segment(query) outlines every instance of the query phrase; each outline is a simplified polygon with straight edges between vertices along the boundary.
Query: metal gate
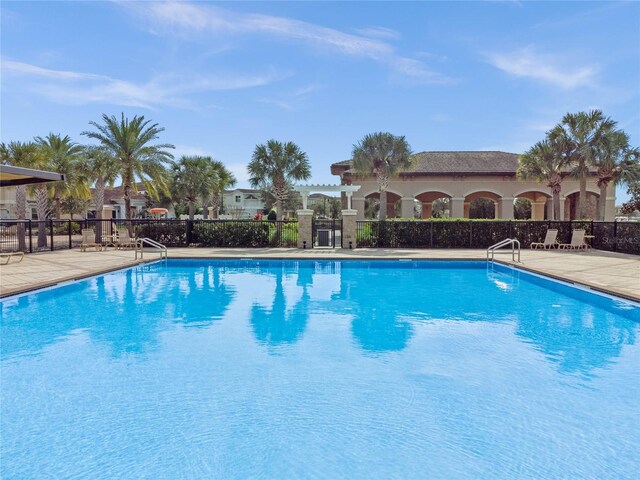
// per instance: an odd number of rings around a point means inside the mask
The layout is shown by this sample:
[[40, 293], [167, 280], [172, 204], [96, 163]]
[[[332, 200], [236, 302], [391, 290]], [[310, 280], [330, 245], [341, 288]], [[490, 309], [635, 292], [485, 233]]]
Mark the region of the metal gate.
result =
[[342, 247], [342, 220], [330, 219], [315, 219], [313, 222], [312, 234], [313, 238], [313, 247], [335, 248], [337, 246]]

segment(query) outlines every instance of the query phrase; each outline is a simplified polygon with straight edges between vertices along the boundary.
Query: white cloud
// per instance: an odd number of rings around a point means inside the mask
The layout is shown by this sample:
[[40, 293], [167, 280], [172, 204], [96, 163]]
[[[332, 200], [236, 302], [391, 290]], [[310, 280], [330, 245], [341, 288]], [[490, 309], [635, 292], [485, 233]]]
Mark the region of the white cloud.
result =
[[593, 86], [598, 69], [594, 66], [570, 67], [562, 64], [561, 60], [554, 56], [537, 53], [531, 46], [514, 52], [500, 53], [486, 53], [487, 62], [512, 76], [535, 79], [565, 89], [573, 89], [585, 86]]
[[78, 105], [93, 103], [102, 103], [147, 108], [151, 109], [161, 106], [171, 106], [181, 108], [196, 108], [194, 103], [187, 96], [196, 93], [252, 88], [268, 84], [284, 77], [274, 70], [254, 75], [223, 74], [209, 75], [159, 75], [146, 82], [136, 83], [96, 74], [70, 71], [48, 69], [33, 65], [3, 58], [0, 65], [3, 75], [3, 82], [7, 81], [7, 77], [15, 76], [32, 81], [23, 84], [52, 101], [63, 104]]
[[361, 35], [369, 37], [387, 39], [398, 39], [401, 37], [400, 33], [395, 30], [389, 28], [378, 26], [371, 27], [354, 30]]
[[[382, 40], [361, 35], [354, 35], [330, 28], [290, 18], [256, 14], [237, 13], [214, 6], [180, 2], [116, 2], [124, 8], [148, 21], [154, 33], [164, 32], [184, 36], [236, 34], [259, 34], [283, 38], [298, 42], [303, 42], [334, 51], [344, 55], [364, 58], [388, 65], [395, 73], [422, 83], [447, 83], [452, 80], [441, 74], [431, 71], [423, 62], [398, 55], [393, 46]], [[369, 36], [375, 33], [377, 37], [385, 35], [387, 39], [395, 34], [393, 30], [381, 27], [366, 30]]]

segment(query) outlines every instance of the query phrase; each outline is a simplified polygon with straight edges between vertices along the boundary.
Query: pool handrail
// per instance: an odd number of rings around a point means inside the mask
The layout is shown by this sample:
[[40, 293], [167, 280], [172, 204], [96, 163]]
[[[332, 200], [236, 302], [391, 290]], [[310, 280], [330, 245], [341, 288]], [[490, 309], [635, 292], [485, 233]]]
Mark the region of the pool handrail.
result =
[[[487, 248], [487, 261], [491, 260], [493, 263], [495, 251], [500, 248], [509, 245], [511, 245], [512, 262], [516, 262], [515, 257], [515, 249], [517, 244], [517, 250], [518, 258], [517, 263], [521, 263], [520, 260], [520, 244], [519, 240], [507, 238]], [[491, 259], [489, 259], [489, 255], [491, 252]]]
[[166, 246], [154, 240], [147, 237], [144, 237], [137, 239], [138, 249], [136, 248], [135, 258], [137, 261], [138, 255], [138, 250], [139, 248], [140, 254], [140, 258], [143, 259], [144, 245], [145, 243], [150, 246], [159, 250], [160, 250], [160, 258], [163, 259], [163, 253], [165, 261], [168, 255], [168, 251]]

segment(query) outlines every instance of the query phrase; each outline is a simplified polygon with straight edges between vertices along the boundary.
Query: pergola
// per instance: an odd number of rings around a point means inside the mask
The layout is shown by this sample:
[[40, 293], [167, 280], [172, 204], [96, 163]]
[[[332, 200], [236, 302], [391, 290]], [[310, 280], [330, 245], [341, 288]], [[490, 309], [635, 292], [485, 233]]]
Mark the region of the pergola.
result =
[[303, 209], [306, 210], [308, 197], [311, 193], [336, 192], [345, 193], [347, 198], [347, 209], [351, 211], [351, 206], [352, 194], [360, 189], [360, 185], [297, 185], [292, 188], [301, 194], [303, 205]]
[[0, 187], [5, 187], [48, 182], [61, 181], [65, 179], [65, 175], [58, 173], [13, 166], [7, 165], [0, 165]]

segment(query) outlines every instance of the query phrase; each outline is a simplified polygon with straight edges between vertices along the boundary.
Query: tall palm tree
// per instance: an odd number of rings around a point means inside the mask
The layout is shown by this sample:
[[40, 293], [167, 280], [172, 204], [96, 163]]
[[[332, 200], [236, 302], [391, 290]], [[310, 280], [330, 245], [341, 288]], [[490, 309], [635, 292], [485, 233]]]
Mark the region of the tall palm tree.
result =
[[273, 139], [268, 141], [266, 145], [256, 145], [251, 161], [248, 166], [248, 170], [251, 185], [255, 188], [263, 188], [273, 193], [276, 198], [276, 210], [282, 220], [284, 216], [284, 202], [288, 199], [291, 181], [307, 180], [311, 175], [311, 168], [307, 155], [293, 142], [282, 143]]
[[548, 186], [551, 190], [553, 210], [553, 220], [560, 220], [560, 199], [561, 185], [563, 178], [562, 174], [567, 165], [568, 159], [559, 150], [558, 146], [554, 144], [551, 140], [546, 139], [537, 143], [519, 158], [518, 176], [524, 179], [534, 179], [540, 182], [546, 181]]
[[229, 188], [234, 186], [237, 182], [235, 177], [232, 172], [228, 170], [222, 162], [213, 160], [213, 167], [215, 179], [214, 184], [214, 189], [211, 198], [213, 213], [213, 218], [217, 218], [222, 206], [224, 191]]
[[60, 220], [62, 200], [69, 196], [87, 198], [90, 194], [88, 187], [77, 174], [82, 151], [82, 147], [71, 140], [68, 135], [63, 137], [59, 134], [51, 133], [45, 137], [35, 137], [35, 142], [41, 146], [44, 154], [47, 158], [47, 168], [52, 171], [65, 174], [65, 182], [53, 182], [45, 186], [55, 203], [54, 207], [56, 219]]
[[[24, 142], [14, 141], [7, 144], [4, 143], [0, 144], [0, 158], [3, 164], [7, 164], [27, 168], [37, 168], [42, 162], [42, 153], [40, 148], [34, 142]], [[16, 204], [15, 209], [16, 219], [23, 221], [27, 219], [27, 189], [25, 185], [20, 185], [15, 187]], [[17, 231], [18, 248], [21, 252], [26, 250], [25, 229], [25, 224], [22, 222], [18, 222]]]
[[588, 112], [568, 113], [563, 117], [562, 121], [549, 132], [548, 137], [565, 152], [569, 164], [573, 166], [573, 174], [579, 179], [580, 189], [577, 218], [586, 218], [586, 188], [587, 178], [597, 153], [608, 141], [608, 137], [615, 127], [616, 122], [607, 117], [599, 110], [592, 110]]
[[182, 156], [179, 161], [173, 166], [172, 173], [173, 177], [171, 186], [172, 194], [174, 200], [186, 200], [188, 204], [188, 209], [190, 221], [194, 219], [195, 204], [199, 199], [203, 200], [209, 197], [215, 186], [215, 177], [214, 164], [211, 157], [199, 156]]
[[375, 175], [379, 187], [380, 201], [379, 220], [384, 220], [386, 216], [387, 204], [387, 194], [390, 178], [394, 176], [402, 169], [410, 168], [412, 161], [412, 154], [411, 149], [404, 136], [395, 136], [387, 132], [378, 132], [365, 136], [358, 144], [354, 145], [352, 156], [352, 165], [356, 174], [363, 175]]
[[103, 209], [106, 186], [113, 187], [120, 170], [120, 164], [107, 149], [101, 146], [85, 146], [83, 152], [83, 158], [81, 168], [81, 174], [88, 184], [95, 184], [92, 196], [96, 211], [96, 241], [101, 242], [103, 222]]
[[608, 185], [612, 183], [615, 185], [621, 182], [629, 184], [640, 181], [640, 150], [637, 148], [630, 148], [629, 141], [630, 139], [628, 134], [621, 130], [614, 130], [609, 136], [608, 141], [598, 152], [594, 163], [597, 169], [597, 184], [600, 189], [599, 216], [599, 220], [604, 221]]
[[158, 189], [167, 192], [167, 176], [166, 165], [172, 163], [173, 155], [166, 150], [176, 148], [170, 144], [151, 144], [164, 129], [141, 116], [135, 116], [130, 120], [122, 114], [120, 121], [115, 117], [102, 114], [103, 125], [95, 122], [90, 122], [98, 131], [85, 131], [81, 134], [98, 141], [119, 161], [119, 175], [122, 179], [123, 184], [126, 215], [127, 220], [131, 220], [131, 194], [136, 188], [136, 181], [140, 179], [149, 195], [157, 196]]

